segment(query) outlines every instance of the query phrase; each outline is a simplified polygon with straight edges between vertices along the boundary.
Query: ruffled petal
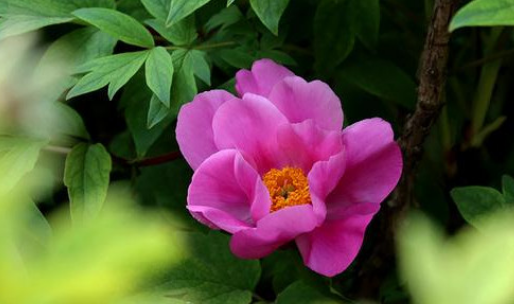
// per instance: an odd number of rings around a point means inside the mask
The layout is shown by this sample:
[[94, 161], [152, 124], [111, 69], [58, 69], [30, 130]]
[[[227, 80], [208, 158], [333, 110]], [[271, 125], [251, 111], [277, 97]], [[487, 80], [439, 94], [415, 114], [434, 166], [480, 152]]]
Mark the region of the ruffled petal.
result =
[[215, 115], [213, 120], [214, 140], [219, 149], [236, 149], [242, 152], [245, 157], [250, 157], [255, 163], [260, 174], [262, 174], [275, 167], [280, 163], [281, 156], [276, 139], [276, 135], [278, 126], [287, 122], [287, 120], [274, 105], [265, 98], [254, 94], [246, 94], [242, 100], [236, 100], [228, 101], [219, 108]]
[[307, 82], [303, 79], [299, 77], [294, 76], [285, 78], [274, 87], [270, 94], [269, 98], [288, 119], [292, 123], [298, 123], [308, 119], [313, 119], [316, 125], [327, 130], [341, 130], [343, 123], [343, 113], [341, 103], [336, 94], [332, 91], [328, 85], [320, 81]]
[[247, 229], [253, 227], [246, 222], [240, 220], [236, 218], [231, 214], [222, 210], [210, 207], [202, 206], [197, 206], [191, 205], [187, 207], [190, 212], [195, 219], [205, 225], [212, 229], [216, 230], [221, 229], [230, 233], [234, 233], [243, 229]]
[[262, 182], [259, 175], [251, 165], [247, 163], [237, 150], [223, 150], [213, 155], [203, 162], [194, 173], [188, 193], [188, 208], [196, 219], [212, 228], [222, 229], [233, 234], [242, 229], [247, 229], [254, 226], [257, 221], [269, 213], [271, 202], [268, 191]]
[[343, 142], [346, 152], [346, 171], [335, 188], [326, 199], [327, 215], [328, 220], [336, 219], [340, 217], [341, 212], [351, 205], [363, 203], [371, 203], [380, 204], [390, 193], [395, 187], [401, 175], [402, 169], [402, 156], [398, 144], [394, 141], [393, 134], [390, 124], [380, 119], [375, 118], [361, 121], [343, 130]]
[[310, 171], [315, 162], [327, 160], [332, 156], [339, 153], [342, 149], [341, 131], [329, 131], [319, 128], [311, 118], [303, 122], [294, 124], [286, 124], [279, 126], [277, 134], [277, 138], [280, 149], [288, 163], [288, 165], [302, 168], [306, 172]]
[[367, 226], [380, 206], [376, 204], [359, 204], [347, 208], [343, 217], [336, 221], [329, 222], [309, 233], [299, 236], [296, 240], [296, 242], [305, 264], [314, 271], [325, 276], [332, 277], [344, 271], [356, 257], [361, 247]]
[[192, 102], [186, 104], [180, 109], [177, 120], [176, 137], [180, 149], [183, 155], [190, 165], [194, 170], [207, 158], [219, 150], [214, 143], [212, 126], [212, 122], [215, 112], [221, 105], [227, 101], [236, 98], [231, 94], [222, 90], [212, 90], [197, 95]]
[[269, 59], [262, 59], [255, 62], [250, 70], [240, 70], [236, 75], [236, 89], [240, 96], [243, 96], [247, 93], [251, 93], [263, 96], [268, 97], [273, 87], [284, 78], [290, 76], [294, 76], [294, 74], [286, 68]]
[[301, 234], [311, 231], [316, 227], [316, 218], [311, 205], [303, 205], [288, 207], [274, 212], [263, 218], [257, 223], [257, 227], [243, 230], [241, 230], [233, 235], [230, 244], [231, 249], [234, 254], [241, 258], [252, 259], [264, 257], [272, 252], [282, 245], [294, 239]]
[[346, 163], [346, 153], [343, 149], [343, 151], [331, 157], [326, 161], [321, 161], [316, 163], [308, 175], [310, 193], [314, 211], [318, 219], [318, 226], [325, 220], [327, 211], [325, 200], [328, 196], [338, 184], [345, 171]]

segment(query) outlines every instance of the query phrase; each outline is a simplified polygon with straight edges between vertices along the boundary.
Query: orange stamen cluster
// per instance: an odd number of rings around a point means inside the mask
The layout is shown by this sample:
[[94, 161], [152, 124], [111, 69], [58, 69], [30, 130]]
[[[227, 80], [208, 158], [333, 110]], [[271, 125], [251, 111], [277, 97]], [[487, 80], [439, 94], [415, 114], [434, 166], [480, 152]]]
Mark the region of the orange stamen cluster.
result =
[[298, 168], [286, 167], [280, 170], [276, 169], [272, 169], [264, 175], [263, 180], [270, 194], [272, 201], [271, 212], [277, 211], [286, 207], [307, 204], [311, 204], [311, 199], [309, 189], [308, 180], [302, 169]]

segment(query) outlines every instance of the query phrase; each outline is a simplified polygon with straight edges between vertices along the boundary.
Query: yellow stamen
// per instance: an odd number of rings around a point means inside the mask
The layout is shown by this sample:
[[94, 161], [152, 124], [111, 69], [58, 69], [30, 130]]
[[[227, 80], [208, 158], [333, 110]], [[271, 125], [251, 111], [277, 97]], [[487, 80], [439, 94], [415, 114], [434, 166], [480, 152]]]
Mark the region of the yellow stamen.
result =
[[272, 169], [264, 175], [263, 180], [270, 194], [272, 200], [271, 213], [286, 207], [307, 204], [311, 204], [311, 199], [309, 189], [308, 180], [302, 169], [298, 168], [286, 167], [280, 170], [276, 169]]

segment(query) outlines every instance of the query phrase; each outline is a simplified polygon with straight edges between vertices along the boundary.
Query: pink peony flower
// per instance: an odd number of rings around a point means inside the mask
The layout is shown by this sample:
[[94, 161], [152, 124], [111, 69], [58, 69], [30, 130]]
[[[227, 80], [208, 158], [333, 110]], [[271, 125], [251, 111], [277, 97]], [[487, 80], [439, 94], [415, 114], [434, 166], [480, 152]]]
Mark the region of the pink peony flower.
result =
[[394, 140], [390, 124], [378, 118], [364, 120], [342, 129], [343, 115], [340, 100], [326, 84], [320, 81], [307, 82], [287, 69], [267, 59], [256, 61], [251, 70], [240, 70], [236, 76], [236, 87], [240, 98], [219, 89], [198, 94], [192, 102], [183, 106], [178, 116], [176, 136], [182, 153], [195, 172], [188, 193], [188, 209], [197, 220], [214, 229], [220, 229], [232, 234], [230, 248], [237, 257], [250, 259], [264, 257], [283, 245], [294, 240], [306, 265], [314, 271], [326, 276], [334, 276], [345, 270], [356, 256], [362, 244], [366, 228], [383, 201], [397, 184], [402, 168], [401, 152]]

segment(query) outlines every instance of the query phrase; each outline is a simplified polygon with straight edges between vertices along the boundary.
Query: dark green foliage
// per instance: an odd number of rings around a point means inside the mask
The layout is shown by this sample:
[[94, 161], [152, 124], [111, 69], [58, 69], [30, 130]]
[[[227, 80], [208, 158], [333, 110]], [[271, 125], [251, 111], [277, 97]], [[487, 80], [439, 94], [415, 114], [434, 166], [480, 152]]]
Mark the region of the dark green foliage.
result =
[[156, 287], [164, 297], [199, 303], [221, 304], [226, 303], [242, 304], [251, 302], [252, 296], [252, 291], [255, 287], [260, 277], [260, 266], [258, 261], [247, 261], [238, 259], [232, 255], [228, 247], [228, 237], [216, 232], [212, 232], [206, 235], [195, 233], [182, 235], [189, 241], [184, 251], [188, 257], [183, 260], [177, 266], [170, 270], [170, 273], [162, 284]]

